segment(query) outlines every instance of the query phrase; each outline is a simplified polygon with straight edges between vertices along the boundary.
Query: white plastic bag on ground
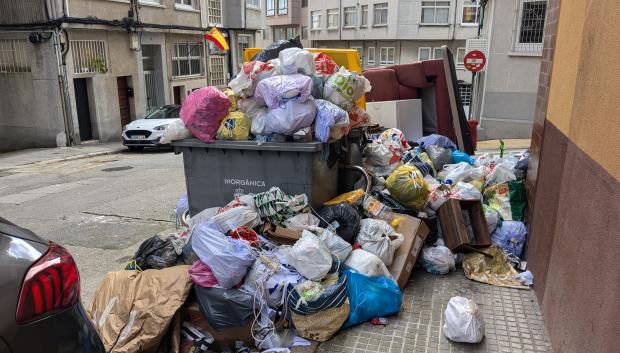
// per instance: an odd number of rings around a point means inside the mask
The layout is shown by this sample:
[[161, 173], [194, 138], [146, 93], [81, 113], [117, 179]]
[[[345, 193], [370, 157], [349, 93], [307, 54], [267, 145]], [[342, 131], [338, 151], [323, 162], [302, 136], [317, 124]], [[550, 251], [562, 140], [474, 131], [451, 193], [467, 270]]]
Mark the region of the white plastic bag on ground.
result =
[[446, 246], [438, 245], [440, 246], [428, 247], [424, 248], [422, 252], [422, 259], [421, 263], [425, 270], [430, 273], [443, 275], [448, 273], [452, 270], [456, 269], [455, 260], [454, 256], [450, 250]]
[[294, 47], [283, 50], [279, 53], [280, 66], [280, 70], [283, 75], [286, 75], [298, 73], [309, 76], [315, 74], [316, 70], [313, 54], [305, 50]]
[[282, 224], [287, 228], [295, 230], [311, 230], [319, 226], [320, 221], [317, 217], [310, 213], [301, 213], [287, 219]]
[[356, 241], [360, 244], [361, 248], [377, 256], [383, 261], [386, 266], [390, 266], [392, 264], [394, 252], [404, 242], [404, 237], [402, 234], [398, 233], [385, 221], [378, 219], [367, 218], [360, 221], [360, 230]]
[[485, 325], [483, 316], [481, 311], [473, 301], [463, 297], [455, 296], [450, 299], [444, 314], [444, 319], [443, 332], [446, 337], [452, 341], [456, 342], [477, 343], [483, 339], [485, 332]]
[[332, 254], [339, 260], [340, 264], [344, 264], [344, 263], [352, 250], [352, 246], [346, 241], [342, 238], [327, 229], [322, 229], [319, 234], [319, 238], [326, 244]]
[[224, 232], [226, 233], [241, 226], [246, 226], [250, 228], [253, 228], [261, 224], [260, 216], [257, 209], [254, 204], [254, 200], [253, 195], [243, 195], [238, 197], [226, 206], [221, 208], [216, 215], [211, 218], [220, 228]]
[[303, 276], [311, 280], [317, 281], [322, 279], [329, 271], [332, 265], [332, 258], [329, 249], [326, 244], [311, 232], [304, 230], [301, 237], [292, 247], [288, 255], [288, 262]]
[[249, 267], [254, 261], [254, 257], [250, 252], [250, 246], [245, 240], [236, 240], [226, 236], [213, 220], [208, 220], [197, 225], [192, 232], [191, 241], [192, 248], [200, 260], [210, 267], [220, 286], [224, 288], [231, 288], [241, 282], [245, 276]]
[[357, 249], [352, 251], [345, 262], [345, 266], [350, 268], [367, 276], [383, 276], [394, 279], [393, 278], [383, 261], [375, 255], [362, 249]]
[[265, 132], [269, 134], [273, 133], [285, 135], [292, 135], [301, 129], [311, 126], [314, 121], [316, 114], [316, 106], [313, 100], [301, 102], [296, 99], [287, 100], [283, 105], [270, 110], [264, 117], [265, 128]]
[[479, 190], [475, 188], [472, 184], [466, 182], [458, 181], [451, 191], [450, 198], [462, 200], [482, 200], [482, 195]]
[[189, 131], [181, 120], [182, 119], [176, 119], [167, 126], [160, 140], [160, 144], [168, 144], [175, 140], [179, 140], [192, 137], [191, 131]]

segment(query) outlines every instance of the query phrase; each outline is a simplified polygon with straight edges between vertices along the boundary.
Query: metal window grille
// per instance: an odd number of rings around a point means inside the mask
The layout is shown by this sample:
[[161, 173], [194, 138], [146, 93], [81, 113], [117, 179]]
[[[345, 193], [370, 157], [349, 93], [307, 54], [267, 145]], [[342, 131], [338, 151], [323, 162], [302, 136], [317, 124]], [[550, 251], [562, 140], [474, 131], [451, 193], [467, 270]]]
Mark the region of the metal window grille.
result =
[[28, 42], [24, 39], [0, 39], [0, 74], [13, 73], [20, 73], [31, 72], [31, 68], [29, 60], [28, 49]]
[[391, 65], [395, 63], [394, 59], [395, 55], [395, 48], [393, 47], [383, 47], [381, 48], [380, 49], [380, 65]]
[[245, 49], [252, 47], [252, 45], [253, 39], [251, 35], [240, 34], [238, 37], [237, 47], [238, 49], [238, 58], [239, 64], [243, 64], [243, 54]]
[[382, 25], [387, 24], [388, 7], [388, 3], [380, 3], [378, 4], [374, 4], [373, 11], [374, 15], [373, 20], [373, 24], [376, 25]]
[[311, 14], [311, 29], [320, 29], [321, 27], [321, 15], [320, 11], [312, 11]]
[[344, 27], [352, 27], [357, 25], [357, 21], [356, 14], [357, 16], [357, 11], [356, 7], [345, 7], [344, 10]]
[[478, 24], [479, 18], [479, 3], [474, 2], [470, 0], [466, 0], [463, 5], [463, 10], [462, 23], [469, 24]]
[[209, 59], [210, 85], [215, 86], [222, 86], [226, 85], [225, 61], [223, 56], [210, 56]]
[[199, 42], [192, 43], [174, 43], [172, 46], [172, 55], [173, 77], [177, 77], [199, 75], [203, 75], [203, 44]]
[[368, 56], [367, 63], [370, 64], [374, 64], [375, 62], [375, 47], [369, 47], [368, 50]]
[[221, 0], [208, 0], [208, 15], [209, 23], [212, 25], [218, 24], [222, 24], [222, 4]]
[[288, 0], [279, 0], [278, 3], [279, 4], [278, 9], [278, 14], [282, 15], [286, 15], [288, 12]]
[[427, 24], [447, 24], [448, 22], [450, 6], [450, 1], [422, 1], [422, 17], [421, 22]]
[[462, 83], [458, 85], [460, 95], [462, 103], [465, 106], [470, 106], [471, 104], [472, 90], [472, 85], [467, 83]]
[[266, 16], [274, 16], [275, 14], [275, 0], [266, 0]]
[[104, 73], [108, 71], [109, 67], [107, 57], [106, 41], [102, 40], [70, 40], [70, 49], [72, 54], [73, 64], [73, 71], [75, 75], [88, 74], [94, 74], [98, 72]]
[[360, 9], [360, 26], [363, 27], [368, 25], [368, 5], [362, 5]]
[[520, 0], [517, 17], [517, 24], [513, 39], [514, 43], [513, 47], [514, 51], [521, 52], [541, 52], [543, 44], [545, 19], [547, 4], [547, 0]]
[[46, 13], [46, 0], [8, 0], [6, 1], [0, 1], [0, 24], [19, 24], [40, 22], [44, 22], [48, 20], [48, 17]]
[[149, 70], [145, 70], [144, 73], [145, 82], [146, 104], [146, 109], [147, 113], [150, 113], [157, 109], [156, 102], [156, 91], [155, 84], [154, 71]]
[[339, 10], [337, 9], [328, 9], [327, 12], [327, 28], [330, 29], [338, 28], [339, 24]]

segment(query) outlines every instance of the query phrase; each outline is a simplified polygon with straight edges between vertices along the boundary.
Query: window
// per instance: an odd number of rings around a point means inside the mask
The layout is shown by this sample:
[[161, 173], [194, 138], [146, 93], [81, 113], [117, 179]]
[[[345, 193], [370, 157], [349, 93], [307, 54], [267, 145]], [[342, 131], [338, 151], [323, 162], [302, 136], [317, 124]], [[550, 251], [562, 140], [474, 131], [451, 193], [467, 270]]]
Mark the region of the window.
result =
[[455, 65], [458, 68], [464, 68], [464, 59], [466, 52], [466, 48], [460, 47], [462, 48], [457, 48], [456, 54]]
[[294, 27], [276, 27], [273, 29], [274, 33], [274, 41], [284, 40], [288, 39], [293, 38], [296, 36], [296, 28]]
[[267, 30], [260, 30], [262, 33], [262, 39], [264, 40], [268, 40], [269, 38], [269, 31]]
[[210, 86], [223, 86], [227, 83], [225, 71], [225, 60], [224, 56], [210, 56], [209, 59], [209, 70]]
[[278, 3], [279, 5], [278, 10], [278, 14], [281, 15], [286, 15], [288, 12], [288, 0], [279, 0]]
[[301, 29], [301, 39], [308, 39], [308, 27], [306, 26], [302, 26]]
[[450, 1], [422, 1], [422, 16], [421, 23], [426, 24], [448, 24], [450, 5]]
[[337, 9], [328, 9], [327, 12], [327, 29], [337, 29], [339, 25], [339, 10]]
[[308, 6], [308, 0], [302, 0], [301, 3], [301, 7], [304, 8]]
[[514, 50], [520, 52], [541, 52], [542, 50], [543, 39], [547, 1], [545, 0], [520, 0], [518, 17], [517, 30], [515, 33]]
[[192, 0], [175, 0], [175, 6], [178, 7], [193, 8]]
[[244, 50], [253, 46], [253, 36], [251, 35], [243, 34], [239, 34], [238, 37], [237, 44], [238, 54], [238, 58], [239, 64], [243, 64]]
[[374, 26], [381, 25], [387, 25], [388, 5], [388, 3], [379, 3], [373, 5], [373, 24]]
[[435, 47], [433, 50], [433, 59], [441, 59], [443, 56], [443, 52], [441, 47]]
[[251, 8], [260, 9], [260, 0], [246, 0], [246, 6]]
[[277, 0], [266, 0], [266, 16], [274, 16], [275, 14], [275, 1]]
[[199, 42], [194, 42], [190, 43], [172, 43], [172, 56], [173, 76], [178, 77], [195, 75], [199, 75], [203, 74], [203, 45]]
[[221, 0], [209, 0], [207, 1], [208, 5], [208, 20], [210, 24], [221, 24], [222, 22], [222, 5]]
[[31, 67], [29, 61], [30, 54], [29, 53], [29, 45], [26, 39], [0, 39], [0, 73], [14, 73], [31, 72]]
[[70, 40], [70, 50], [72, 54], [74, 74], [94, 74], [98, 72], [103, 73], [107, 72], [109, 68], [108, 69], [106, 42], [102, 40]]
[[479, 21], [479, 3], [475, 2], [471, 0], [465, 0], [463, 6], [463, 11], [461, 24], [472, 24], [477, 25]]
[[139, 0], [139, 3], [145, 4], [156, 5], [161, 5], [161, 1], [159, 0]]
[[357, 25], [357, 21], [356, 14], [357, 16], [357, 11], [356, 7], [345, 7], [344, 10], [344, 26], [345, 28], [350, 27], [354, 27]]
[[368, 47], [368, 54], [367, 63], [370, 64], [374, 64], [375, 62], [375, 47]]
[[354, 49], [358, 51], [359, 58], [360, 60], [360, 65], [362, 64], [363, 58], [363, 48], [361, 47], [351, 47], [351, 49]]
[[366, 27], [368, 24], [368, 5], [363, 5], [361, 6], [360, 15], [360, 27]]
[[390, 65], [394, 64], [395, 48], [393, 47], [381, 47], [380, 50], [380, 65]]
[[431, 59], [431, 48], [429, 47], [420, 47], [418, 50], [418, 61], [429, 60]]
[[464, 82], [458, 84], [459, 91], [462, 103], [465, 106], [470, 106], [471, 104], [472, 90], [472, 85]]
[[320, 30], [321, 28], [321, 11], [312, 11], [311, 14], [311, 29], [314, 30]]

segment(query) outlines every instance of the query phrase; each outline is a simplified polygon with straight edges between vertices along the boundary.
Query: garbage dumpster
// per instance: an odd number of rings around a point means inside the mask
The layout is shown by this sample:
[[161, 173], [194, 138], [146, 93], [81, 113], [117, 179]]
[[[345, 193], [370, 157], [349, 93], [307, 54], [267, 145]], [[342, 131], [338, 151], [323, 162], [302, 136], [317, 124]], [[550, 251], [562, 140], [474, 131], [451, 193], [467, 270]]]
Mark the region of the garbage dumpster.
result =
[[283, 143], [269, 142], [259, 145], [254, 141], [218, 141], [208, 144], [195, 139], [186, 139], [173, 142], [175, 153], [182, 153], [190, 211], [191, 216], [207, 208], [224, 206], [237, 195], [267, 191], [271, 186], [278, 186], [289, 195], [306, 194], [312, 207], [318, 209], [321, 204], [337, 195], [339, 140], [328, 144], [317, 142], [302, 143], [298, 142]]

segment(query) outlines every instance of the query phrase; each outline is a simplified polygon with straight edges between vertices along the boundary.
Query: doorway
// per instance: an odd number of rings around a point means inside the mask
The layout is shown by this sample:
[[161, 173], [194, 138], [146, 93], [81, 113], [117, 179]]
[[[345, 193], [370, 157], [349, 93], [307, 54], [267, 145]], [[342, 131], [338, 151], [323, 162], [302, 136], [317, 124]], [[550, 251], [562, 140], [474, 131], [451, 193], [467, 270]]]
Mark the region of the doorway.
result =
[[74, 88], [76, 104], [76, 108], [78, 119], [80, 140], [84, 141], [93, 139], [93, 135], [92, 128], [89, 101], [87, 83], [87, 79], [83, 78], [74, 79]]
[[174, 103], [176, 105], [181, 105], [181, 95], [182, 87], [180, 86], [175, 86], [173, 87]]
[[131, 120], [130, 115], [130, 109], [128, 81], [127, 82], [128, 76], [123, 76], [121, 77], [117, 77], [117, 83], [119, 106], [120, 112], [120, 116], [121, 128], [130, 123]]

